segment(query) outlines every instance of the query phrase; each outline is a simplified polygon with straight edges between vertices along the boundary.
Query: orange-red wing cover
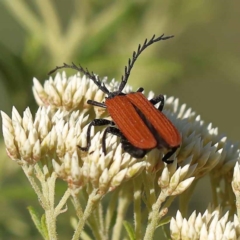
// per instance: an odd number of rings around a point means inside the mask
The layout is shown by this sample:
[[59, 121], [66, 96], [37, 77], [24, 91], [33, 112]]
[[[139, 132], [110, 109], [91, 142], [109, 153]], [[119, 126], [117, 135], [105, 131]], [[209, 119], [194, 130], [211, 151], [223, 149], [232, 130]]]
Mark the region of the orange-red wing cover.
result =
[[129, 95], [121, 95], [119, 96], [115, 96], [114, 98], [106, 99], [105, 103], [108, 111], [113, 120], [119, 129], [130, 143], [134, 146], [143, 149], [151, 149], [156, 147], [157, 143], [153, 135], [139, 115], [130, 100], [132, 100], [125, 97]]
[[176, 147], [180, 145], [181, 143], [181, 137], [179, 132], [169, 119], [160, 111], [154, 107], [151, 103], [142, 93], [138, 92], [134, 93], [130, 93], [124, 96], [129, 100], [129, 101], [141, 111], [146, 118], [153, 126], [161, 137], [169, 146], [170, 147]]

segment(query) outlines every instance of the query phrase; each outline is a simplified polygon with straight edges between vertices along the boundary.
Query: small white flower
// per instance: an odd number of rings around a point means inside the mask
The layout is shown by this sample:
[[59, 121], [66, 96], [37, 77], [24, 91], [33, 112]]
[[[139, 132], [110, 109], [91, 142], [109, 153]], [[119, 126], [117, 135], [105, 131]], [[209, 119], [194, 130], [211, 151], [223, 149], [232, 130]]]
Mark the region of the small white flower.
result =
[[240, 236], [239, 227], [237, 228], [234, 226], [239, 225], [239, 221], [236, 215], [234, 215], [234, 221], [230, 221], [228, 218], [228, 211], [222, 218], [221, 216], [222, 214], [220, 209], [218, 208], [214, 210], [210, 210], [210, 207], [203, 215], [199, 213], [196, 218], [196, 212], [194, 211], [188, 220], [182, 217], [180, 212], [178, 210], [176, 217], [171, 219], [170, 226], [170, 230], [172, 239], [211, 239], [215, 240], [222, 239], [238, 239]]
[[79, 73], [68, 78], [66, 76], [65, 72], [61, 73], [63, 74], [57, 73], [53, 81], [51, 76], [50, 79], [45, 81], [44, 85], [43, 87], [35, 77], [33, 81], [34, 82], [33, 91], [36, 100], [39, 106], [50, 106], [58, 108], [69, 111], [80, 109], [82, 110], [87, 108], [88, 110], [91, 106], [85, 103], [89, 99], [101, 102], [104, 100], [104, 95], [102, 91], [98, 90], [97, 86], [89, 79], [85, 75], [81, 78]]
[[194, 179], [194, 177], [186, 178], [188, 169], [190, 168], [190, 165], [187, 165], [182, 168], [180, 167], [174, 172], [169, 171], [169, 168], [171, 168], [171, 166], [165, 165], [165, 167], [162, 172], [161, 175], [158, 180], [158, 184], [161, 188], [163, 191], [167, 192], [167, 195], [170, 196], [178, 195], [182, 193], [184, 191], [190, 186]]

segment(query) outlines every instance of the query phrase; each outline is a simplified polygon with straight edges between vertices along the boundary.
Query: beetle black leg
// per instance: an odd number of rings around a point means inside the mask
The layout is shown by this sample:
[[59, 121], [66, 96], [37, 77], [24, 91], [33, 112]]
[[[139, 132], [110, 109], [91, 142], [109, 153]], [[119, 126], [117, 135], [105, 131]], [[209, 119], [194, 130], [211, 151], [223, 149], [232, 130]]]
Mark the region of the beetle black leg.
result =
[[163, 95], [159, 95], [155, 97], [150, 100], [150, 102], [154, 105], [160, 102], [160, 104], [158, 108], [158, 110], [162, 111], [164, 106], [164, 96]]
[[168, 164], [169, 164], [173, 163], [173, 160], [168, 160], [176, 151], [178, 148], [179, 147], [175, 147], [171, 149], [172, 150], [165, 154], [165, 155], [162, 159], [162, 161]]
[[117, 136], [121, 138], [121, 142], [123, 150], [128, 153], [133, 157], [138, 158], [143, 158], [149, 150], [146, 150], [138, 148], [132, 145], [123, 135], [118, 128], [112, 127], [110, 126], [106, 128], [103, 135], [102, 144], [103, 153], [106, 155], [106, 137], [107, 133], [110, 133]]
[[99, 126], [110, 125], [114, 125], [116, 124], [112, 121], [105, 119], [94, 119], [89, 125], [87, 131], [87, 145], [86, 147], [82, 147], [78, 146], [82, 151], [88, 151], [89, 147], [91, 146], [91, 142], [90, 135], [92, 126]]
[[141, 87], [135, 92], [143, 92], [144, 90], [145, 89]]
[[87, 103], [91, 105], [100, 107], [105, 108], [106, 108], [106, 107], [105, 103], [102, 103], [91, 100], [88, 100]]
[[107, 133], [110, 133], [119, 137], [123, 137], [123, 136], [119, 129], [114, 127], [109, 126], [109, 127], [106, 128], [103, 135], [102, 142], [102, 149], [105, 156], [106, 154], [106, 139]]

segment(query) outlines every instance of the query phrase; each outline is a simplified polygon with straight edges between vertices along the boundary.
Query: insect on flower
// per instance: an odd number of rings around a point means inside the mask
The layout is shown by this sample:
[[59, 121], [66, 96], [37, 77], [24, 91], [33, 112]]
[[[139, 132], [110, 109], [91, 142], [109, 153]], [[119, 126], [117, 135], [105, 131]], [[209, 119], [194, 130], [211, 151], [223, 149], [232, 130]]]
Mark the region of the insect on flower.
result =
[[[164, 34], [156, 38], [155, 39], [155, 34], [148, 42], [147, 38], [144, 42], [143, 45], [139, 44], [137, 51], [134, 51], [131, 59], [129, 59], [128, 64], [125, 68], [125, 71], [121, 82], [117, 91], [110, 92], [102, 82], [97, 75], [80, 66], [77, 66], [73, 63], [69, 65], [65, 63], [61, 66], [58, 66], [48, 73], [51, 74], [59, 69], [66, 68], [71, 68], [83, 73], [91, 79], [107, 96], [104, 103], [97, 102], [92, 100], [88, 100], [87, 103], [91, 105], [106, 108], [112, 120], [104, 119], [94, 119], [89, 125], [87, 131], [87, 147], [78, 147], [85, 152], [89, 150], [91, 143], [90, 134], [92, 126], [100, 126], [109, 125], [104, 131], [102, 142], [102, 149], [104, 154], [106, 155], [106, 137], [108, 133], [115, 135], [120, 137], [122, 146], [125, 152], [136, 158], [142, 158], [151, 150], [155, 148], [168, 150], [162, 160], [167, 163], [172, 163], [172, 161], [168, 160], [181, 144], [181, 137], [179, 132], [171, 122], [162, 112], [164, 105], [164, 96], [160, 95], [148, 100], [142, 93], [144, 89], [140, 88], [135, 92], [128, 93], [126, 94], [122, 92], [129, 78], [132, 67], [139, 56], [146, 48], [154, 43], [162, 40], [166, 40], [174, 36], [164, 36]], [[153, 105], [160, 103], [158, 109]]]

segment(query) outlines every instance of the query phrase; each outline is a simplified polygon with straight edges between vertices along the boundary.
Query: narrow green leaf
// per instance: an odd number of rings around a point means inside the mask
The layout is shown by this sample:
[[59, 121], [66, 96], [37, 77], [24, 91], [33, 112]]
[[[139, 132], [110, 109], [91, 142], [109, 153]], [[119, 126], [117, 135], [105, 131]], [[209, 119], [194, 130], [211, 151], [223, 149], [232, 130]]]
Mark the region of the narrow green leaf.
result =
[[[37, 229], [44, 239], [48, 239], [48, 235], [47, 230], [45, 227], [45, 224], [43, 224], [43, 218], [45, 218], [44, 215], [40, 218], [39, 214], [38, 214], [34, 208], [30, 206], [29, 208], [28, 206], [28, 210], [35, 225]], [[44, 221], [45, 223], [45, 220]]]
[[45, 237], [45, 239], [49, 239], [48, 234], [48, 232], [46, 222], [46, 216], [44, 213], [41, 218], [41, 225], [42, 231]]
[[130, 240], [136, 240], [135, 235], [135, 234], [134, 230], [132, 226], [129, 222], [125, 221], [123, 222], [126, 232], [127, 230], [128, 235]]
[[171, 218], [172, 217], [168, 216], [164, 218], [163, 218], [159, 223], [157, 227], [157, 228], [167, 224], [170, 222]]

